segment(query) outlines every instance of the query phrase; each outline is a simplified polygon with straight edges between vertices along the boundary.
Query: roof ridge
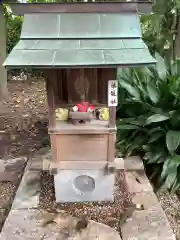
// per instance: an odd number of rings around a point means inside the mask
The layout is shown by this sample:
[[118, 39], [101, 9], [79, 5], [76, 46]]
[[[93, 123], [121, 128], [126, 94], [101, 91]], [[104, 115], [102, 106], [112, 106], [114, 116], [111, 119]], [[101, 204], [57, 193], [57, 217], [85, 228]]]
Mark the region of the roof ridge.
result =
[[104, 13], [111, 12], [111, 13], [132, 12], [137, 12], [141, 14], [144, 13], [150, 13], [152, 8], [152, 1], [142, 1], [138, 2], [139, 1], [135, 2], [88, 2], [66, 3], [11, 3], [9, 4], [13, 13], [19, 15], [23, 15], [26, 13], [63, 13], [67, 12], [72, 13], [93, 13], [91, 12]]

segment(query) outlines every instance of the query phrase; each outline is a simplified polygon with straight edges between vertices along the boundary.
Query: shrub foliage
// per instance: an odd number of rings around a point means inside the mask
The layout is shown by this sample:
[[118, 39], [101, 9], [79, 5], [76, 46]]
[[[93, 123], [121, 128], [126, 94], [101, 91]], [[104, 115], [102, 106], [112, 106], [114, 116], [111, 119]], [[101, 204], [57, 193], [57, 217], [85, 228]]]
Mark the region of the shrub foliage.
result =
[[158, 186], [165, 184], [170, 191], [176, 191], [180, 186], [180, 63], [177, 61], [168, 67], [165, 75], [161, 76], [155, 68], [133, 69], [125, 69], [120, 72], [118, 76], [119, 84], [119, 106], [117, 110], [117, 126], [118, 130], [117, 135], [117, 147], [119, 151], [119, 155], [125, 155], [138, 154], [142, 155], [147, 170], [151, 168], [154, 179], [158, 180]]

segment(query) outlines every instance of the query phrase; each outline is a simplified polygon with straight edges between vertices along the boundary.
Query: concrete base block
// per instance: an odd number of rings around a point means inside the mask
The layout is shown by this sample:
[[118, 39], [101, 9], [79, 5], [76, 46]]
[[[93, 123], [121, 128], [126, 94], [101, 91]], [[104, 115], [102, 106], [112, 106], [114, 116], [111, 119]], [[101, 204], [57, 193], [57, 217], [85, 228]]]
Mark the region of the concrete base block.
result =
[[83, 202], [106, 201], [114, 201], [114, 195], [113, 197], [114, 190], [115, 178], [115, 174], [110, 174], [106, 175], [104, 171], [105, 170], [60, 170], [54, 177], [55, 190], [56, 202], [62, 203], [65, 202]]

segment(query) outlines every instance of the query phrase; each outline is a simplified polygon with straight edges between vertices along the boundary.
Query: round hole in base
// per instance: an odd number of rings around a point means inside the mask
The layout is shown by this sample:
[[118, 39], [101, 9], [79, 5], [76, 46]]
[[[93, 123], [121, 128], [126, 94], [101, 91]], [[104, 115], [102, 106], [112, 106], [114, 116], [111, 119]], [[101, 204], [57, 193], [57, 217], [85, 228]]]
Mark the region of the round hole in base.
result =
[[95, 180], [91, 177], [86, 175], [82, 175], [77, 177], [76, 178], [74, 181], [74, 187], [78, 190], [83, 193], [84, 192], [92, 192], [95, 188]]

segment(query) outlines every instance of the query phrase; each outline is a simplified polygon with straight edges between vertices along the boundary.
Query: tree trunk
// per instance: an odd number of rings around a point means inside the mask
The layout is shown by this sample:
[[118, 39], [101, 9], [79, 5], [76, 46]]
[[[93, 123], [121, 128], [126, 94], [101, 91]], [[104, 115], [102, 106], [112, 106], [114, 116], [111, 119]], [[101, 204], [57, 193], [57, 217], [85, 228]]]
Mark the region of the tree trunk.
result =
[[177, 29], [177, 33], [175, 41], [175, 42], [174, 46], [175, 44], [174, 49], [175, 57], [178, 59], [180, 59], [180, 43], [179, 45], [180, 41], [180, 17], [178, 20]]
[[6, 25], [4, 15], [3, 6], [4, 5], [0, 4], [0, 100], [1, 100], [7, 97], [7, 92], [8, 94], [7, 87], [7, 72], [5, 68], [2, 65], [6, 57]]

